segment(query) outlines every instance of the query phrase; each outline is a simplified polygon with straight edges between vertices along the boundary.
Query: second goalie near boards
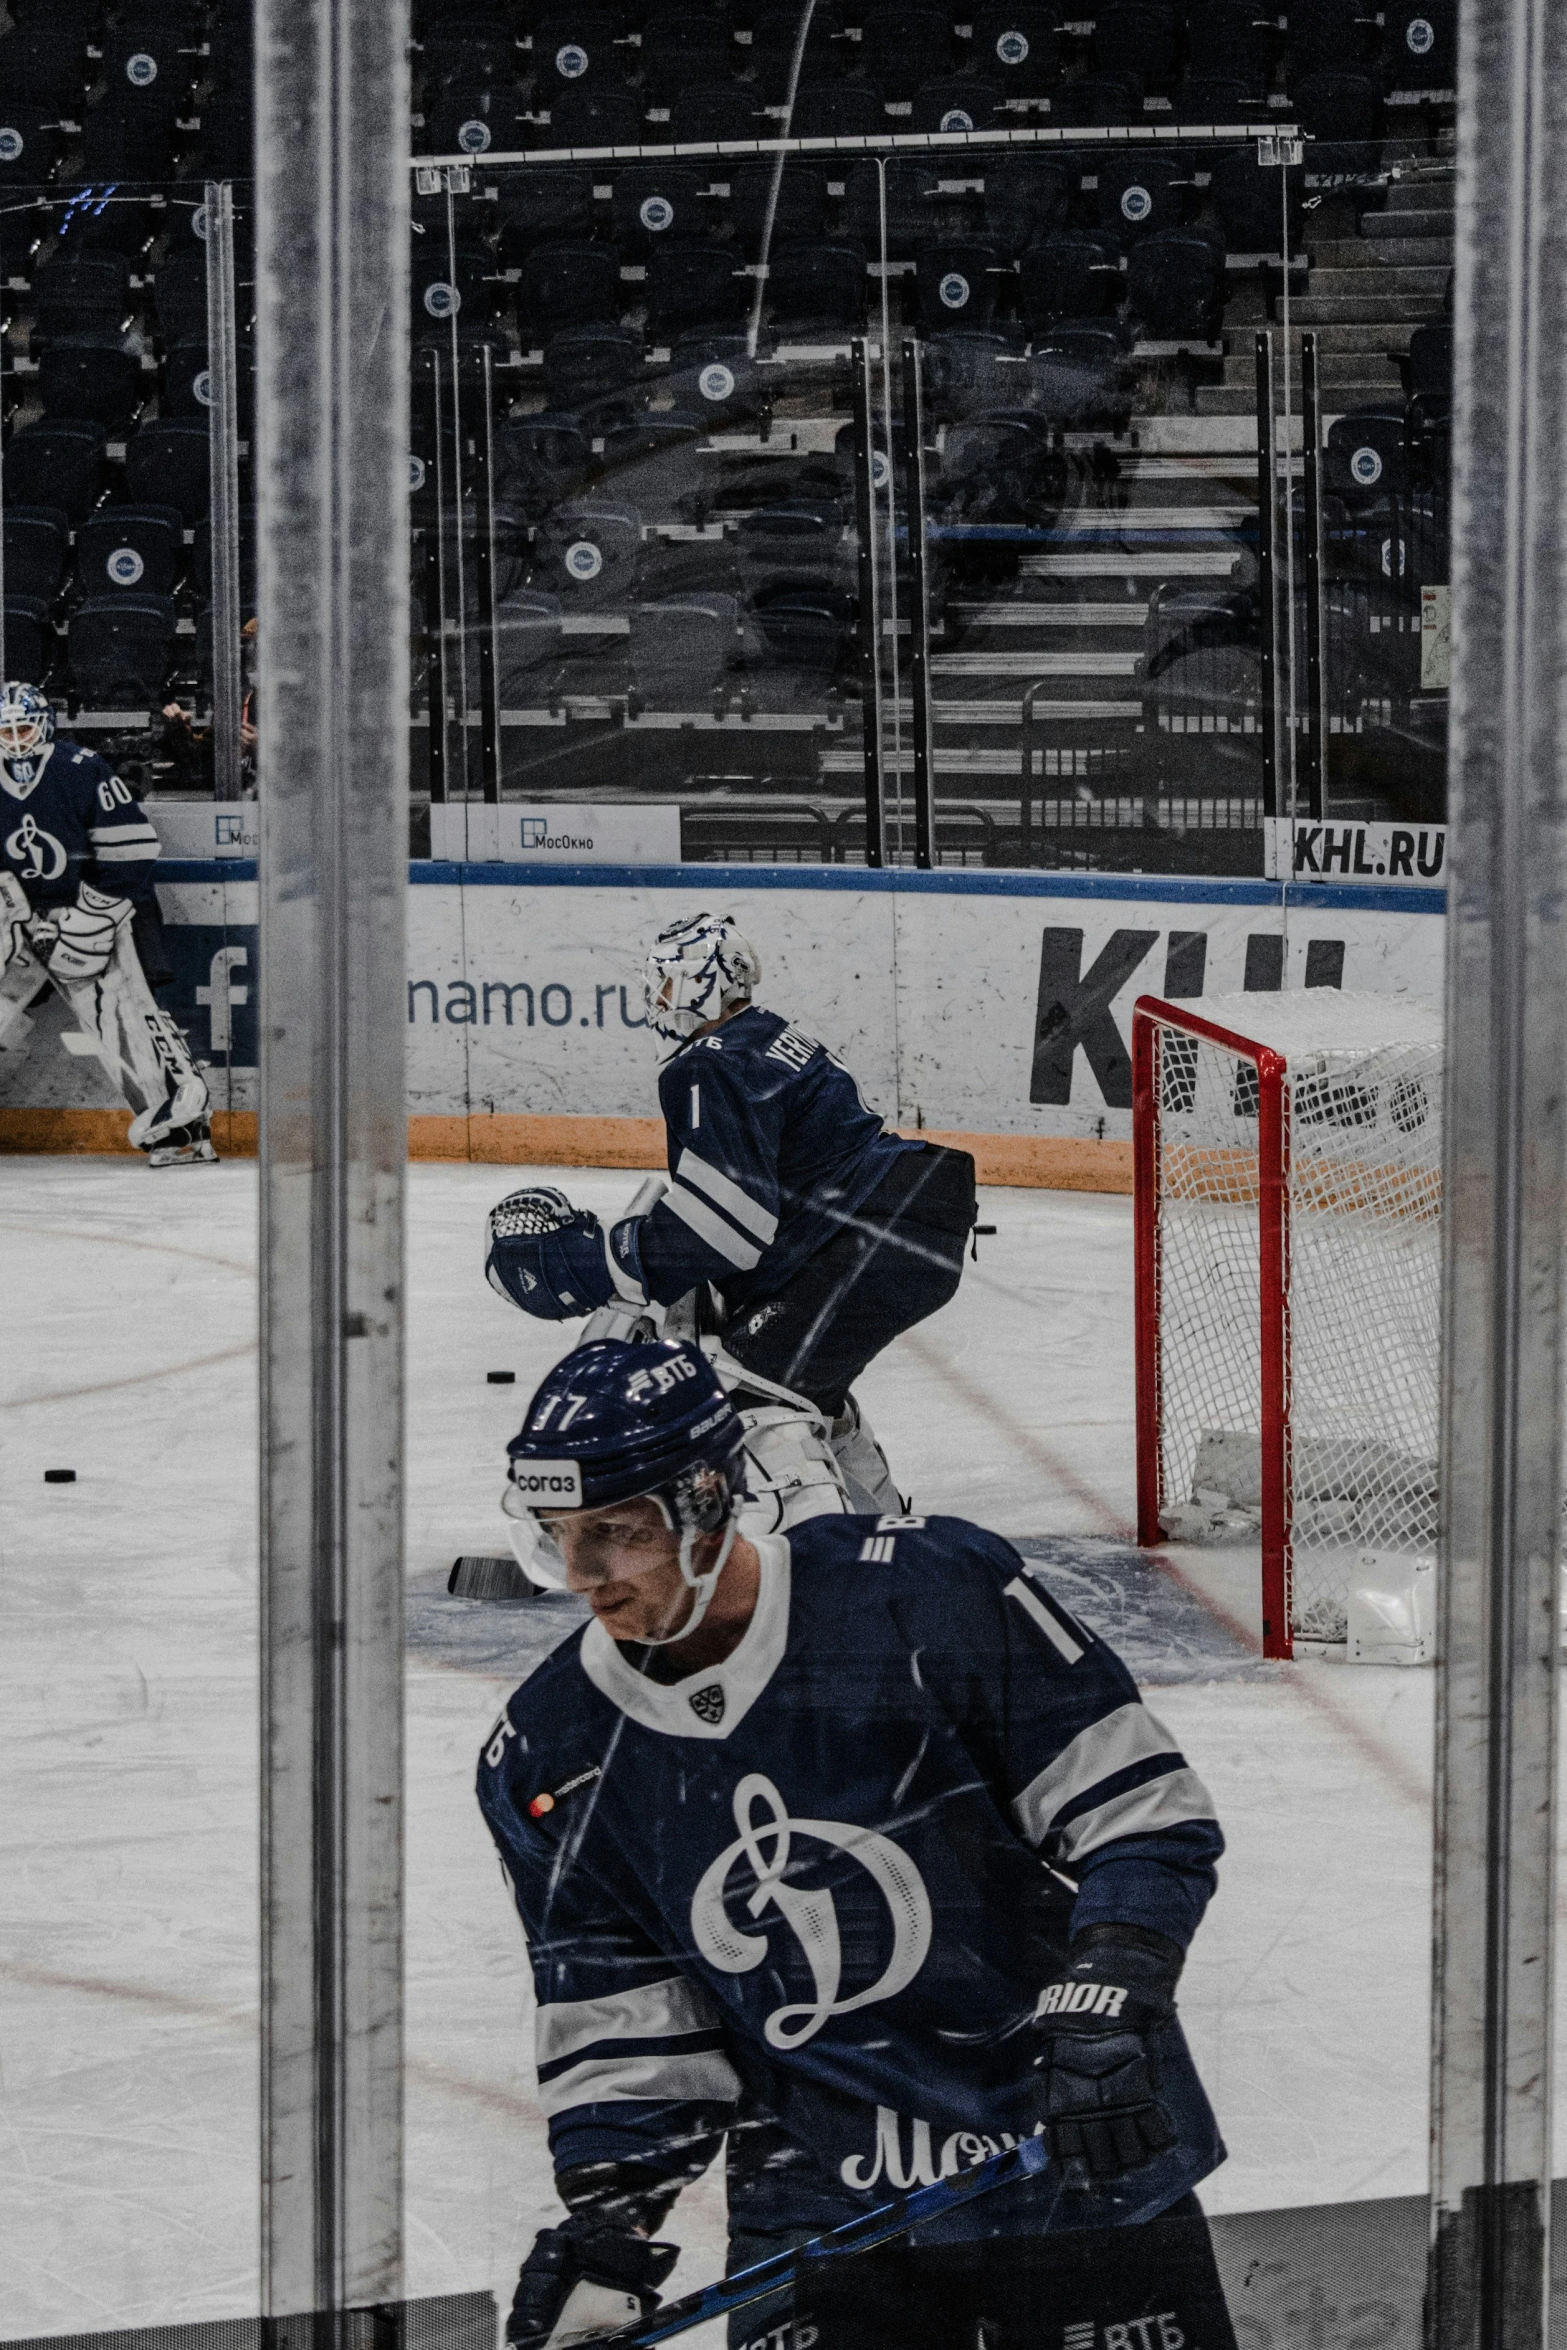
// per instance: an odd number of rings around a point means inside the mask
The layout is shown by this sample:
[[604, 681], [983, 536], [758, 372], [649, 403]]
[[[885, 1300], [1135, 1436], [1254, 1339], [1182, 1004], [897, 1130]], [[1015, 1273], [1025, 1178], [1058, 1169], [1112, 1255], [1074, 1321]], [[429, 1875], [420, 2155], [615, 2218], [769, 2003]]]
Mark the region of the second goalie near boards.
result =
[[518, 1689], [483, 1750], [478, 1795], [520, 1910], [534, 1973], [539, 2088], [565, 2220], [540, 2232], [524, 2262], [507, 2331], [512, 2350], [560, 2350], [650, 2317], [677, 2253], [658, 2233], [675, 2197], [723, 2151], [733, 2273], [1043, 2132], [1044, 2170], [959, 2206], [878, 2249], [802, 2270], [792, 2293], [730, 2318], [736, 2350], [1235, 2350], [1205, 2219], [1192, 2190], [1225, 2152], [1175, 2012], [1183, 1956], [1213, 1891], [1222, 1842], [1208, 1795], [1115, 1656], [1004, 1540], [960, 1519], [829, 1515], [750, 1541], [737, 1528], [744, 1431], [709, 1362], [689, 1344], [604, 1340], [571, 1352], [545, 1377], [510, 1448], [512, 1510], [532, 1541], [531, 1577], [586, 1595], [593, 1613]]
[[822, 1412], [852, 1500], [881, 1510], [902, 1506], [885, 1461], [851, 1391], [854, 1380], [896, 1336], [944, 1306], [956, 1292], [975, 1211], [974, 1162], [968, 1154], [889, 1133], [839, 1059], [783, 1016], [754, 1003], [760, 959], [731, 918], [699, 914], [668, 927], [648, 955], [644, 984], [649, 1025], [674, 1049], [659, 1074], [659, 1100], [667, 1131], [669, 1186], [653, 1209], [606, 1226], [561, 1199], [561, 1229], [509, 1231], [505, 1200], [492, 1215], [487, 1271], [493, 1287], [538, 1319], [569, 1320], [611, 1303], [670, 1305], [696, 1290], [703, 1300], [703, 1328], [719, 1331], [727, 1355], [746, 1370], [804, 1396]]

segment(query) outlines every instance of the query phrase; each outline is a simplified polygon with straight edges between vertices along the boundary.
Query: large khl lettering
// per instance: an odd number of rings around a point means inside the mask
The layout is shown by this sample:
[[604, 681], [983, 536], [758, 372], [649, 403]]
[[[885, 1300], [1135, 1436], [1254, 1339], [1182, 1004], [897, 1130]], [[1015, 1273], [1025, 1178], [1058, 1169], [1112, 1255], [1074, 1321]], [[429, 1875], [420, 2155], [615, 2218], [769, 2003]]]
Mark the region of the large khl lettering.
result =
[[[925, 1961], [932, 1934], [931, 1908], [922, 1878], [906, 1854], [888, 1839], [859, 1825], [816, 1819], [791, 1819], [780, 1792], [765, 1775], [753, 1773], [741, 1778], [732, 1801], [738, 1835], [709, 1866], [692, 1896], [691, 1925], [695, 1945], [709, 1964], [736, 1976], [757, 1968], [769, 1954], [766, 1934], [745, 1934], [732, 1924], [725, 1903], [726, 1884], [737, 1863], [746, 1862], [757, 1881], [744, 1906], [754, 1920], [775, 1910], [797, 1939], [810, 1969], [815, 1999], [778, 2007], [764, 2020], [764, 2037], [780, 2051], [804, 2044], [831, 2018], [892, 1998], [912, 1981]], [[840, 1999], [842, 1956], [836, 1908], [831, 1892], [786, 1882], [795, 1840], [827, 1844], [849, 1855], [874, 1881], [886, 1903], [892, 1928], [892, 1953], [877, 1981]]]

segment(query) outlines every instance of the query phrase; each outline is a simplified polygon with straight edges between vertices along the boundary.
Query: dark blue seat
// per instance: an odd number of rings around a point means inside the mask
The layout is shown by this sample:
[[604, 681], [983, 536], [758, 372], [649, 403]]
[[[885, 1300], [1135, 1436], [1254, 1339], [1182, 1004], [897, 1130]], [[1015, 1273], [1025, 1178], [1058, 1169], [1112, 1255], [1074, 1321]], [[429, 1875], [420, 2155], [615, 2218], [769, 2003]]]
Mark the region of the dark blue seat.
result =
[[581, 491], [594, 465], [591, 439], [572, 414], [548, 412], [508, 420], [495, 435], [496, 491], [510, 502], [536, 519]]
[[477, 158], [494, 149], [511, 150], [523, 142], [518, 95], [512, 86], [476, 87], [471, 85], [446, 90], [425, 102], [423, 131], [416, 136], [420, 151], [432, 154], [460, 153]]
[[[942, 173], [940, 159], [932, 155], [892, 155], [885, 162], [885, 229], [887, 258], [894, 260], [914, 259], [941, 230], [943, 218], [937, 187]], [[874, 160], [852, 161], [846, 174], [841, 217], [844, 231], [863, 246], [867, 254], [880, 252], [882, 239], [882, 174]]]
[[7, 505], [4, 514], [4, 576], [7, 592], [50, 603], [59, 591], [70, 555], [70, 517], [57, 506], [32, 507]]
[[641, 144], [646, 138], [642, 101], [638, 95], [621, 87], [570, 84], [551, 97], [550, 145], [589, 149]]
[[1236, 78], [1249, 89], [1266, 90], [1270, 72], [1277, 11], [1270, 16], [1259, 0], [1202, 0], [1189, 11], [1187, 29], [1188, 72], [1195, 78]]
[[694, 85], [676, 93], [671, 104], [668, 136], [672, 143], [682, 144], [739, 142], [775, 135], [776, 126], [758, 111], [764, 102], [761, 90], [754, 85], [729, 81]]
[[642, 532], [641, 517], [634, 509], [609, 500], [585, 499], [563, 503], [540, 525], [535, 537], [532, 586], [560, 597], [566, 610], [575, 606], [594, 610], [628, 601]]
[[643, 707], [657, 710], [699, 712], [725, 703], [739, 643], [739, 608], [735, 597], [714, 593], [687, 596], [678, 600], [634, 602], [629, 609], [630, 663], [634, 698], [632, 715]]
[[741, 257], [732, 246], [716, 242], [685, 240], [656, 247], [648, 263], [646, 282], [650, 333], [663, 341], [695, 327], [728, 323], [746, 315], [752, 299], [753, 282], [740, 271]]
[[173, 95], [159, 90], [140, 96], [110, 88], [82, 117], [82, 171], [88, 180], [100, 182], [110, 179], [158, 180], [170, 177], [178, 122], [178, 102]]
[[995, 246], [971, 241], [955, 242], [936, 241], [920, 256], [916, 276], [920, 323], [929, 332], [982, 327], [994, 316], [1004, 281], [1001, 258]]
[[641, 405], [646, 396], [646, 375], [642, 338], [635, 330], [606, 322], [568, 328], [551, 335], [544, 345], [543, 364], [545, 388], [553, 410], [572, 411], [617, 402], [629, 408]]
[[1292, 88], [1293, 110], [1301, 127], [1312, 140], [1337, 145], [1363, 146], [1379, 139], [1382, 131], [1382, 94], [1378, 82], [1370, 73], [1324, 69], [1306, 76]]
[[1011, 7], [1004, 4], [985, 7], [974, 18], [971, 59], [975, 70], [1000, 83], [1006, 99], [1035, 98], [1049, 95], [1059, 76], [1058, 11], [1035, 0], [1019, 0]]
[[0, 88], [14, 103], [34, 105], [55, 116], [80, 117], [82, 95], [87, 80], [84, 45], [46, 21], [18, 27], [0, 40]]
[[78, 417], [92, 419], [114, 433], [125, 430], [144, 401], [139, 356], [116, 338], [87, 334], [51, 337], [39, 354], [38, 390], [44, 414], [49, 417]]
[[1123, 126], [1142, 119], [1141, 88], [1134, 78], [1095, 73], [1063, 83], [1051, 100], [1051, 121], [1064, 127], [1090, 128]]
[[87, 598], [130, 592], [171, 595], [184, 569], [183, 525], [180, 514], [170, 507], [105, 507], [78, 531], [76, 546], [76, 584]]
[[1389, 89], [1453, 88], [1457, 74], [1457, 29], [1455, 0], [1402, 0], [1384, 11], [1384, 72]]
[[663, 381], [677, 408], [700, 418], [706, 430], [715, 430], [757, 415], [765, 404], [767, 394], [755, 359], [747, 351], [745, 337], [699, 329], [679, 337], [673, 346], [671, 366]]
[[522, 261], [517, 289], [519, 312], [536, 333], [573, 325], [616, 320], [623, 303], [617, 255], [607, 246], [571, 241], [538, 246]]
[[75, 334], [118, 334], [127, 324], [132, 307], [127, 260], [117, 254], [83, 253], [72, 257], [62, 254], [37, 271], [33, 287], [35, 333], [44, 339]]
[[126, 484], [133, 501], [140, 505], [167, 505], [178, 510], [186, 527], [194, 527], [209, 509], [209, 439], [206, 419], [174, 418], [142, 425], [127, 445], [125, 461]]
[[926, 6], [877, 6], [863, 15], [859, 62], [867, 77], [879, 85], [886, 99], [895, 102], [911, 101], [922, 85], [950, 74], [956, 65], [951, 13]]
[[[817, 236], [822, 232], [827, 212], [827, 174], [820, 164], [790, 156], [779, 173], [774, 159], [735, 162], [726, 166], [730, 184], [729, 213], [737, 245], [746, 261], [760, 260], [770, 203], [772, 207], [771, 241], [775, 246]], [[772, 200], [775, 179], [777, 183], [776, 203]]]
[[541, 244], [585, 241], [592, 237], [596, 218], [593, 171], [577, 166], [530, 166], [507, 171], [500, 184], [499, 258], [503, 268], [516, 268]]
[[1342, 70], [1369, 62], [1375, 53], [1378, 35], [1377, 16], [1372, 0], [1291, 0], [1287, 10], [1286, 61], [1288, 86], [1293, 90], [1297, 80], [1319, 70]]
[[40, 683], [48, 677], [55, 664], [58, 641], [48, 619], [48, 606], [42, 599], [8, 591], [4, 595], [6, 666], [11, 675]]
[[857, 82], [827, 83], [801, 83], [790, 121], [775, 124], [775, 134], [800, 138], [873, 136], [892, 127], [886, 114], [882, 89], [875, 85]]
[[985, 235], [1009, 257], [1014, 257], [1065, 222], [1073, 189], [1081, 173], [1075, 170], [1069, 175], [1064, 165], [1028, 155], [986, 156], [984, 164]]
[[678, 409], [643, 414], [605, 434], [602, 457], [603, 495], [630, 506], [652, 522], [693, 521], [710, 500], [712, 465], [699, 454], [710, 427], [702, 415]]
[[1057, 231], [1022, 254], [1019, 275], [1019, 309], [1031, 328], [1046, 327], [1062, 319], [1098, 316], [1116, 307], [1122, 298], [1124, 285], [1116, 240], [1099, 231]]
[[533, 28], [531, 58], [536, 103], [551, 108], [566, 90], [624, 82], [633, 53], [618, 36], [617, 19], [609, 11], [588, 6], [547, 15]]
[[848, 585], [854, 555], [845, 538], [846, 506], [836, 497], [803, 495], [778, 499], [743, 516], [736, 534], [736, 555], [745, 591], [754, 598], [770, 586], [786, 581]]
[[1093, 36], [1094, 67], [1100, 74], [1135, 78], [1143, 88], [1165, 88], [1174, 81], [1179, 58], [1179, 24], [1175, 9], [1161, 4], [1161, 0], [1111, 0], [1111, 5], [1098, 9]]
[[616, 174], [612, 203], [613, 228], [617, 244], [628, 258], [644, 260], [667, 241], [689, 240], [703, 235], [716, 215], [717, 206], [703, 195], [710, 174], [691, 165], [674, 162], [626, 165]]
[[770, 261], [767, 285], [768, 306], [775, 324], [797, 329], [806, 324], [837, 330], [850, 330], [860, 320], [867, 285], [865, 249], [859, 244], [846, 239], [824, 239], [788, 245], [775, 253]]
[[1128, 257], [1126, 283], [1127, 307], [1145, 337], [1153, 340], [1211, 342], [1218, 339], [1222, 328], [1225, 277], [1223, 252], [1215, 239], [1196, 230], [1176, 227], [1159, 231], [1134, 245]]
[[1349, 500], [1389, 497], [1408, 487], [1404, 404], [1369, 403], [1334, 419], [1329, 428], [1323, 463], [1324, 487], [1334, 495]]
[[495, 609], [497, 685], [502, 708], [544, 707], [550, 699], [562, 651], [563, 619], [561, 598], [551, 594], [519, 589], [506, 596]]
[[161, 337], [168, 344], [205, 340], [207, 328], [207, 271], [204, 245], [198, 244], [195, 249], [178, 250], [158, 266], [154, 286], [154, 301]]
[[670, 106], [680, 90], [688, 86], [718, 83], [739, 64], [741, 53], [734, 43], [727, 14], [721, 9], [669, 8], [658, 9], [647, 18], [641, 33], [640, 60], [646, 101], [659, 109]]
[[913, 101], [910, 128], [918, 132], [949, 134], [985, 130], [998, 124], [1001, 92], [994, 80], [976, 73], [965, 73], [943, 77], [921, 85]]
[[802, 0], [787, 0], [787, 4], [759, 9], [753, 18], [749, 48], [759, 100], [763, 105], [783, 102], [797, 51], [802, 20], [806, 22], [805, 44], [800, 56], [801, 79], [820, 80], [847, 69], [859, 59], [859, 46], [845, 38], [841, 11], [822, 0], [806, 16]]
[[1213, 159], [1209, 193], [1230, 251], [1280, 253], [1286, 229], [1285, 203], [1287, 190], [1287, 231], [1291, 253], [1299, 252], [1303, 233], [1304, 166], [1287, 166], [1284, 189], [1280, 187], [1281, 171], [1259, 167], [1252, 149], [1224, 152]]
[[1442, 319], [1417, 326], [1411, 337], [1409, 355], [1409, 388], [1412, 398], [1432, 397], [1451, 398], [1454, 357], [1454, 330], [1450, 320]]
[[52, 177], [58, 163], [61, 139], [56, 121], [44, 108], [20, 99], [0, 80], [0, 189], [41, 183]]
[[1117, 237], [1124, 247], [1179, 223], [1184, 216], [1191, 193], [1192, 165], [1185, 156], [1141, 152], [1130, 155], [1107, 155], [1098, 159], [1097, 211], [1100, 229]]
[[175, 657], [177, 610], [172, 597], [134, 592], [91, 598], [79, 606], [69, 626], [69, 660], [75, 689], [84, 703], [103, 708], [142, 708], [159, 703]]
[[64, 511], [74, 525], [83, 522], [102, 492], [107, 439], [103, 426], [84, 419], [59, 418], [16, 429], [2, 459], [5, 505], [56, 507]]

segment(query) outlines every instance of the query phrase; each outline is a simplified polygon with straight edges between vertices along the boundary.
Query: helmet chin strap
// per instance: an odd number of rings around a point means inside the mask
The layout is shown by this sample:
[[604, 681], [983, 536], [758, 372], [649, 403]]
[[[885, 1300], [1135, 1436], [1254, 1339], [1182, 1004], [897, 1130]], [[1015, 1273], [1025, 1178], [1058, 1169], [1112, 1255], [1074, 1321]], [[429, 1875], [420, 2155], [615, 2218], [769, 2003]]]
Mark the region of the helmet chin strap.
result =
[[680, 1536], [679, 1561], [682, 1579], [693, 1595], [693, 1604], [687, 1617], [675, 1631], [657, 1636], [643, 1635], [642, 1646], [662, 1646], [675, 1644], [693, 1634], [702, 1623], [738, 1533], [737, 1523], [732, 1515], [726, 1527], [718, 1556], [712, 1568], [703, 1576], [693, 1571], [692, 1558], [696, 1541], [701, 1538], [693, 1529], [682, 1529]]

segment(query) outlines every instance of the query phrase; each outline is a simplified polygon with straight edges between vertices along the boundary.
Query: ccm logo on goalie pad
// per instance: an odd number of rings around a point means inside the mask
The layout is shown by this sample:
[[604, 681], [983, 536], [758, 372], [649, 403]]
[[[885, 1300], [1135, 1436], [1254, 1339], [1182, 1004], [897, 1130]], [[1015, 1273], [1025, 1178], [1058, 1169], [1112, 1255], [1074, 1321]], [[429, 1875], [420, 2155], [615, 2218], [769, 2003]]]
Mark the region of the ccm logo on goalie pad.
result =
[[1113, 2018], [1119, 2015], [1128, 1996], [1126, 1988], [1108, 1984], [1057, 1982], [1046, 1987], [1041, 1994], [1036, 2011], [1036, 2018], [1052, 2014], [1095, 2014]]
[[574, 1460], [539, 1460], [514, 1464], [512, 1482], [525, 1502], [531, 1506], [543, 1505], [561, 1508], [577, 1508], [582, 1506], [582, 1485], [580, 1464]]

